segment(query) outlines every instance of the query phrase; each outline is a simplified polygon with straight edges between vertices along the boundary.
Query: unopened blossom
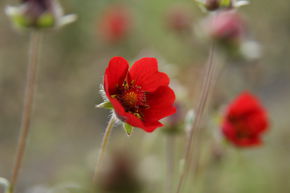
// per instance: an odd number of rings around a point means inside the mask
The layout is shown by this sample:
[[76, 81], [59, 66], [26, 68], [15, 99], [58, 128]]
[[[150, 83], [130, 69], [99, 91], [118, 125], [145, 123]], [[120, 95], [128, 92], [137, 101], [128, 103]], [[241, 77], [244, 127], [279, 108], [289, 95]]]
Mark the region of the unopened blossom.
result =
[[212, 11], [228, 10], [230, 9], [237, 8], [248, 4], [250, 3], [246, 0], [196, 0], [198, 3], [203, 9], [203, 10]]
[[16, 27], [23, 28], [29, 28], [40, 29], [45, 28], [60, 27], [67, 24], [72, 22], [76, 19], [76, 15], [64, 15], [61, 7], [57, 0], [20, 0], [19, 6], [7, 6], [6, 11], [7, 15], [11, 18]]
[[105, 72], [104, 81], [104, 88], [106, 95], [114, 110], [116, 116], [122, 121], [134, 127], [141, 128], [147, 132], [151, 132], [158, 128], [164, 125], [158, 121], [176, 112], [174, 105], [175, 97], [174, 91], [169, 86], [169, 77], [164, 73], [158, 71], [158, 61], [154, 58], [143, 58], [135, 62], [130, 69], [127, 61], [121, 57], [115, 57], [111, 59]]
[[169, 29], [175, 32], [179, 33], [189, 31], [191, 30], [193, 22], [190, 13], [186, 8], [182, 7], [174, 6], [176, 7], [172, 7], [168, 12], [167, 17], [167, 25]]
[[245, 147], [254, 146], [258, 145], [262, 143], [261, 135], [267, 130], [269, 124], [268, 121], [267, 114], [263, 106], [261, 105], [259, 100], [254, 96], [247, 92], [244, 92], [233, 101], [228, 107], [226, 111], [222, 125], [222, 132], [228, 141], [235, 145], [239, 147]]
[[245, 25], [241, 17], [237, 12], [231, 11], [225, 11], [227, 12], [223, 12], [219, 13], [215, 18], [214, 16], [210, 22], [209, 20], [209, 32], [211, 37], [221, 43], [228, 44], [236, 44], [241, 42], [239, 41], [243, 38], [245, 31]]
[[[204, 4], [206, 9], [209, 11], [214, 11], [220, 9], [221, 5], [220, 4], [220, 0], [206, 0]], [[231, 7], [231, 1], [230, 1], [228, 6]]]

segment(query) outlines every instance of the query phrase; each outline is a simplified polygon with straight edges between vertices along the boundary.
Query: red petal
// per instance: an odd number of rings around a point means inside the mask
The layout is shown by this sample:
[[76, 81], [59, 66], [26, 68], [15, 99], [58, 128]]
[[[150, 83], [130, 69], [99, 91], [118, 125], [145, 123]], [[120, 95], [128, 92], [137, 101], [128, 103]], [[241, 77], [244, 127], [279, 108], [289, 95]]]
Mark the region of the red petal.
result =
[[154, 58], [142, 58], [134, 63], [129, 72], [131, 80], [135, 80], [133, 81], [137, 84], [135, 85], [141, 86], [144, 91], [151, 92], [155, 91], [158, 87], [162, 86], [166, 86], [169, 84], [169, 80], [168, 76], [164, 73], [160, 72], [158, 72], [158, 63], [156, 59]]
[[122, 85], [125, 79], [128, 72], [129, 65], [127, 61], [124, 58], [120, 57], [113, 57], [110, 61], [108, 66], [106, 69], [104, 79], [104, 88], [106, 93], [108, 97], [114, 93], [116, 88], [118, 85]]
[[114, 108], [114, 110], [117, 116], [120, 120], [129, 124], [132, 126], [140, 128], [146, 131], [147, 132], [151, 132], [155, 130], [155, 129], [164, 125], [157, 121], [149, 122], [144, 122], [140, 119], [131, 113], [125, 111], [125, 110], [118, 100], [114, 98], [110, 97], [109, 98], [109, 99], [112, 104]]
[[244, 114], [253, 113], [257, 111], [264, 111], [263, 107], [262, 106], [259, 102], [258, 99], [249, 93], [247, 92], [245, 92], [240, 95], [240, 96], [236, 98], [230, 106], [227, 113], [233, 116], [243, 116]]
[[160, 86], [155, 92], [148, 94], [147, 99], [147, 103], [150, 107], [148, 109], [144, 111], [144, 122], [150, 121], [154, 121], [159, 120], [176, 112], [176, 108], [174, 107], [175, 95], [173, 90], [167, 86]]
[[263, 112], [258, 112], [254, 114], [253, 114], [247, 118], [244, 122], [244, 124], [250, 129], [252, 133], [256, 133], [259, 134], [267, 130], [268, 124], [268, 122], [266, 116]]
[[236, 130], [234, 127], [234, 125], [227, 121], [225, 121], [222, 128], [222, 131], [224, 135], [227, 139], [229, 141], [235, 145], [239, 147], [248, 147], [260, 145], [262, 142], [258, 134], [256, 135], [250, 136], [252, 137], [242, 138], [238, 137]]
[[147, 132], [153, 132], [155, 129], [163, 126], [163, 124], [158, 121], [154, 121], [156, 122], [147, 122], [143, 125], [146, 127], [141, 128]]

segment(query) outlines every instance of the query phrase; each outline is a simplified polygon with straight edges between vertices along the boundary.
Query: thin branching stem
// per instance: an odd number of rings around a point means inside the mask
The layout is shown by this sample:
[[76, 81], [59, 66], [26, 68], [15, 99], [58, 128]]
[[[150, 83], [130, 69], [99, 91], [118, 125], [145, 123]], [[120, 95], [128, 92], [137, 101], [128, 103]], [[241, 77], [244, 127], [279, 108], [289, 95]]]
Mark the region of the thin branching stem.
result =
[[207, 64], [205, 68], [205, 74], [202, 83], [201, 93], [198, 102], [199, 100], [196, 110], [196, 116], [193, 122], [191, 130], [190, 130], [188, 142], [186, 148], [185, 157], [185, 161], [181, 175], [178, 184], [176, 193], [180, 193], [183, 185], [184, 185], [189, 169], [190, 171], [192, 161], [193, 147], [193, 141], [194, 143], [194, 147], [197, 147], [198, 143], [197, 137], [200, 135], [201, 123], [203, 119], [206, 105], [208, 101], [209, 97], [210, 90], [214, 76], [215, 72], [215, 66], [213, 62], [215, 46], [215, 42], [212, 42], [212, 44], [209, 53], [208, 60]]
[[100, 146], [99, 154], [97, 160], [95, 171], [93, 178], [93, 182], [95, 182], [97, 179], [97, 177], [100, 165], [103, 159], [106, 148], [109, 141], [110, 136], [113, 128], [116, 122], [116, 117], [113, 115], [108, 123], [107, 127], [106, 127], [104, 135], [102, 139], [101, 148]]
[[28, 56], [29, 59], [27, 71], [27, 77], [25, 89], [24, 104], [22, 114], [22, 118], [21, 122], [20, 131], [17, 148], [15, 160], [12, 173], [11, 184], [12, 190], [15, 188], [20, 172], [25, 152], [26, 146], [31, 120], [33, 105], [34, 94], [36, 86], [37, 68], [41, 42], [41, 34], [38, 32], [31, 32], [30, 46]]

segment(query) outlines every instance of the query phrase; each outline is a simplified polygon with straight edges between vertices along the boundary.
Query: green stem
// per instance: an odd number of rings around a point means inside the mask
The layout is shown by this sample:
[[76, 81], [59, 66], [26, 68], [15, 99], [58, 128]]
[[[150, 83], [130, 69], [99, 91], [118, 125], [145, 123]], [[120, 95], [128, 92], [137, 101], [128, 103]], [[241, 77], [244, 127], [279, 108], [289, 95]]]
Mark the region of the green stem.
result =
[[167, 193], [171, 193], [173, 192], [173, 188], [172, 188], [174, 180], [174, 174], [175, 166], [174, 162], [175, 152], [175, 136], [171, 135], [167, 135], [166, 138], [166, 159], [167, 163], [166, 172], [166, 191]]
[[29, 132], [30, 125], [31, 121], [31, 114], [32, 114], [34, 94], [36, 85], [37, 67], [40, 48], [41, 42], [41, 34], [38, 32], [31, 32], [30, 46], [29, 51], [28, 58], [29, 56], [29, 61], [27, 71], [27, 77], [25, 90], [24, 103], [22, 114], [21, 126], [20, 127], [20, 132], [15, 160], [12, 175], [11, 181], [11, 185], [12, 191], [15, 187], [18, 179], [22, 164], [25, 152], [27, 139]]
[[[185, 157], [185, 163], [183, 167], [181, 175], [179, 180], [177, 189], [176, 193], [180, 193], [183, 185], [184, 185], [189, 170], [190, 170], [191, 166], [193, 150], [193, 145], [196, 149], [198, 146], [198, 139], [200, 135], [201, 124], [209, 97], [210, 91], [211, 86], [212, 88], [212, 84], [215, 72], [215, 66], [213, 62], [215, 46], [215, 42], [213, 42], [210, 49], [208, 60], [206, 67], [205, 74], [202, 84], [201, 94], [198, 101], [198, 105], [196, 109], [196, 116], [194, 120], [193, 121], [192, 127], [190, 131], [189, 138], [186, 148]], [[193, 142], [195, 142], [194, 146]]]
[[99, 153], [97, 160], [95, 171], [93, 179], [94, 183], [95, 182], [97, 178], [99, 167], [103, 159], [104, 154], [106, 150], [107, 144], [108, 144], [110, 135], [111, 135], [112, 129], [113, 128], [115, 123], [116, 123], [116, 117], [113, 115], [108, 123], [108, 124], [105, 130], [104, 136], [103, 136], [101, 145]]

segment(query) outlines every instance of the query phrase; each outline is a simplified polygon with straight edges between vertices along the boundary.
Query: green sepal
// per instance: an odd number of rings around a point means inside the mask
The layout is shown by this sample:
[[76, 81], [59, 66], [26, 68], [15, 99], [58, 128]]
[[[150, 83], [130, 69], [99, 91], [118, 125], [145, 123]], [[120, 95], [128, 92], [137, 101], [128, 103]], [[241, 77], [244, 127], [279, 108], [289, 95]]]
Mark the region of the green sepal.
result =
[[219, 5], [220, 3], [220, 7], [228, 8], [232, 6], [232, 0], [220, 0]]
[[251, 3], [247, 0], [240, 0], [238, 1], [237, 1], [234, 3], [234, 7], [238, 8], [239, 7], [247, 5], [248, 5]]
[[37, 27], [42, 28], [46, 28], [53, 27], [55, 23], [55, 19], [53, 15], [50, 13], [45, 13], [43, 14], [38, 18], [37, 23]]
[[28, 19], [28, 18], [23, 15], [18, 14], [16, 15], [11, 16], [12, 21], [15, 26], [21, 28], [26, 28], [30, 26], [31, 24], [31, 23]]
[[195, 0], [195, 1], [199, 6], [203, 6], [204, 8], [205, 4], [205, 1]]
[[196, 5], [202, 10], [200, 11], [207, 12], [207, 10], [205, 6], [205, 2], [203, 1], [196, 0], [194, 1], [198, 4]]
[[98, 108], [112, 109], [113, 109], [113, 107], [111, 103], [112, 102], [106, 101], [102, 103], [101, 103], [95, 106]]
[[130, 125], [126, 123], [123, 123], [123, 127], [125, 131], [128, 136], [132, 136], [131, 135], [133, 131], [133, 127]]

